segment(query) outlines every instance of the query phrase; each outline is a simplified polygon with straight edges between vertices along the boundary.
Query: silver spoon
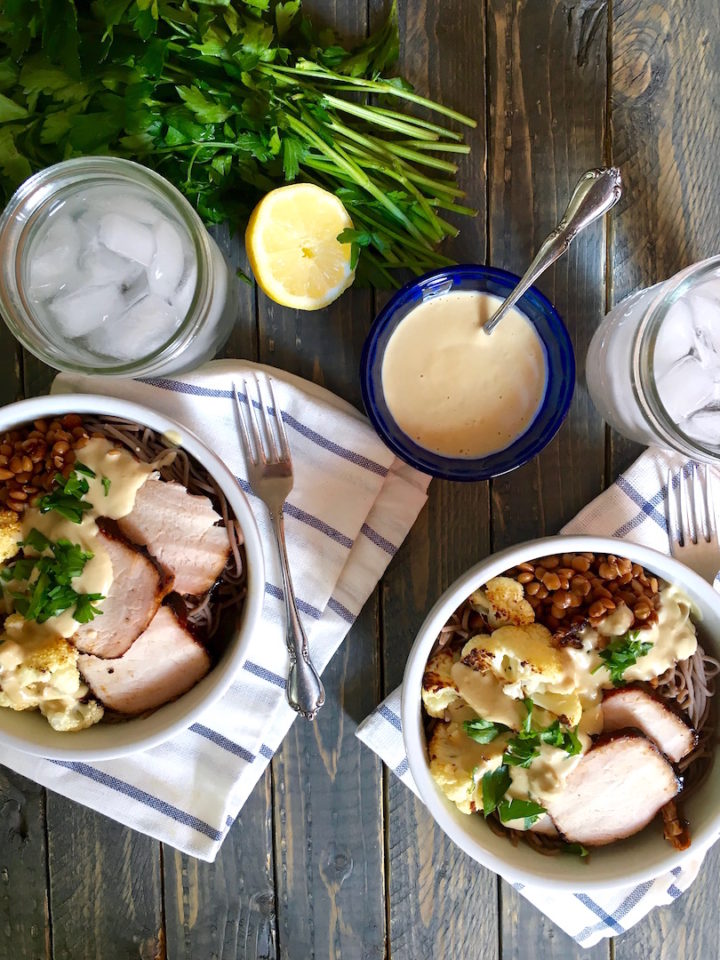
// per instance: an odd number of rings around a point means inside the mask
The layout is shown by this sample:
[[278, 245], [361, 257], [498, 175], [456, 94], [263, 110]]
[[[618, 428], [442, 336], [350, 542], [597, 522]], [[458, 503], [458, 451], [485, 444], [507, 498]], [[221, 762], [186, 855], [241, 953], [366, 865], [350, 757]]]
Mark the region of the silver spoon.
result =
[[497, 310], [483, 325], [484, 332], [489, 335], [502, 318], [518, 301], [548, 267], [564, 254], [577, 234], [612, 208], [620, 198], [622, 191], [621, 175], [617, 167], [590, 169], [583, 174], [575, 188], [562, 219], [553, 231], [546, 237], [531, 264], [514, 289]]

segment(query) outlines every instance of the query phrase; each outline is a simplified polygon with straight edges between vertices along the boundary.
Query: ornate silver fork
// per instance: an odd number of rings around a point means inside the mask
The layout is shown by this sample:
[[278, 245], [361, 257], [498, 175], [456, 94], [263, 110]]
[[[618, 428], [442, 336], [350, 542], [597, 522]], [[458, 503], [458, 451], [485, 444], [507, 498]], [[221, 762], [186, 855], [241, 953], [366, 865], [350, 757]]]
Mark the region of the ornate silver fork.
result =
[[[275, 400], [271, 378], [253, 374], [257, 402], [251, 396], [246, 379], [242, 382], [247, 404], [247, 416], [243, 412], [241, 398], [233, 382], [233, 393], [239, 429], [247, 463], [249, 483], [253, 491], [268, 509], [277, 543], [282, 573], [286, 618], [286, 643], [291, 658], [286, 687], [287, 700], [290, 706], [311, 721], [325, 701], [325, 694], [322, 682], [310, 659], [308, 643], [298, 612], [289, 568], [284, 529], [283, 506], [293, 487], [293, 471], [290, 449], [280, 410]], [[272, 428], [270, 413], [265, 402], [264, 393], [269, 393], [277, 431], [277, 439]], [[255, 406], [260, 411], [261, 428], [255, 411]]]
[[668, 537], [672, 556], [684, 563], [713, 585], [720, 568], [720, 546], [718, 540], [717, 522], [712, 493], [712, 484], [707, 465], [692, 463], [690, 467], [691, 481], [687, 478], [686, 469], [681, 469], [676, 480], [669, 472], [667, 482], [667, 503]]

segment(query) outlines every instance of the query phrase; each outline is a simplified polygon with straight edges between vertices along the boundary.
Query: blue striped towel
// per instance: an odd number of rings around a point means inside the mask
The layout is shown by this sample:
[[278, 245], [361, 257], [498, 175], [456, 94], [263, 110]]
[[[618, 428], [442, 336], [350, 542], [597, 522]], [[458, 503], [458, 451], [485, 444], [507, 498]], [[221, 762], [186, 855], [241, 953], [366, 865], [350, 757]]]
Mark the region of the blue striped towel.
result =
[[[689, 887], [699, 871], [705, 851], [699, 852], [682, 867], [636, 887], [620, 887], [589, 897], [584, 894], [553, 894], [543, 888], [514, 883], [515, 888], [583, 947], [590, 947], [603, 938], [622, 934], [645, 916], [653, 907], [671, 903]], [[633, 541], [666, 553], [669, 549], [665, 511], [666, 481], [669, 468], [674, 474], [688, 464], [666, 451], [653, 448], [644, 453], [610, 488], [593, 501], [562, 529], [562, 533], [608, 535]], [[401, 696], [398, 688], [359, 726], [357, 736], [379, 755], [401, 781], [417, 793], [405, 754], [400, 716]]]
[[[273, 375], [276, 399], [286, 426], [294, 461], [295, 485], [285, 507], [288, 550], [298, 602], [316, 666], [324, 668], [344, 638], [424, 504], [429, 478], [397, 461], [356, 409], [323, 389], [278, 370], [238, 361], [215, 361], [183, 377], [145, 382], [63, 375], [56, 379], [52, 392], [101, 393], [143, 403], [180, 422], [201, 437], [225, 461], [248, 494], [247, 475], [237, 436], [230, 386], [258, 368]], [[187, 731], [154, 749], [117, 760], [92, 763], [53, 762], [4, 749], [2, 763], [47, 787], [201, 859], [212, 861], [229, 829], [297, 715], [286, 705], [284, 688], [288, 662], [284, 636], [283, 593], [278, 559], [265, 506], [249, 495], [265, 549], [266, 579], [262, 625], [252, 643], [248, 660], [227, 694]]]

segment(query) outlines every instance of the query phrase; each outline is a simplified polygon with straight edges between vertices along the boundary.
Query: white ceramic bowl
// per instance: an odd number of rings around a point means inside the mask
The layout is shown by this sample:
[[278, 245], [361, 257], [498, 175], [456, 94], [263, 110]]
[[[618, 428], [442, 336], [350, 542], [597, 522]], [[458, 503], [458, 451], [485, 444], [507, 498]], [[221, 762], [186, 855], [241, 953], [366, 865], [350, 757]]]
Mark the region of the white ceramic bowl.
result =
[[179, 438], [179, 445], [203, 465], [220, 486], [243, 531], [247, 566], [247, 594], [237, 626], [218, 662], [204, 679], [176, 701], [165, 705], [147, 717], [116, 724], [99, 724], [82, 731], [61, 733], [53, 730], [38, 711], [16, 712], [0, 708], [0, 745], [48, 758], [77, 761], [108, 759], [147, 749], [161, 743], [192, 724], [208, 707], [225, 693], [246, 658], [250, 641], [260, 616], [264, 592], [264, 567], [262, 550], [256, 523], [246, 498], [229, 469], [195, 435], [180, 424], [147, 407], [119, 399], [99, 396], [66, 394], [41, 397], [12, 404], [0, 409], [0, 433], [39, 418], [49, 419], [71, 412], [121, 417], [147, 426], [161, 433], [172, 431], [173, 440]]
[[539, 885], [554, 891], [592, 892], [615, 886], [638, 884], [669, 871], [711, 844], [720, 832], [720, 764], [716, 761], [706, 783], [682, 808], [691, 825], [692, 844], [686, 852], [675, 851], [662, 836], [662, 831], [655, 821], [645, 831], [622, 842], [593, 850], [588, 864], [571, 855], [543, 856], [522, 842], [516, 848], [505, 838], [493, 834], [480, 815], [464, 815], [445, 797], [430, 775], [421, 710], [421, 685], [425, 664], [442, 626], [464, 599], [488, 580], [519, 563], [558, 553], [590, 551], [624, 556], [644, 566], [667, 581], [680, 585], [703, 617], [697, 631], [707, 653], [720, 657], [720, 598], [704, 580], [679, 562], [648, 548], [608, 538], [584, 536], [557, 536], [521, 544], [496, 554], [475, 565], [449, 587], [430, 611], [418, 634], [407, 663], [402, 688], [402, 727], [410, 770], [425, 805], [444, 832], [474, 859], [512, 882]]

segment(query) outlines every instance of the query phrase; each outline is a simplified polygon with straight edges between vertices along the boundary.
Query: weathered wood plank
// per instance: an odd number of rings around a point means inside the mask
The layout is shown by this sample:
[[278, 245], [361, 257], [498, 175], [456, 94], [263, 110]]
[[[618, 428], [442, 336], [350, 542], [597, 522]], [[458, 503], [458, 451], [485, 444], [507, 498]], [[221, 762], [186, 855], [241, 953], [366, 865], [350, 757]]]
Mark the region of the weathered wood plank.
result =
[[[660, 5], [634, 0], [614, 0], [612, 11], [611, 141], [613, 161], [621, 165], [627, 194], [611, 228], [611, 303], [616, 303], [635, 290], [668, 277], [689, 264], [716, 253], [720, 247], [720, 200], [716, 189], [717, 157], [720, 146], [720, 118], [712, 105], [720, 88], [720, 8], [710, 0], [688, 6], [677, 0]], [[711, 957], [717, 953], [720, 920], [716, 908], [720, 858], [717, 848], [709, 854], [693, 886], [671, 906], [656, 910], [615, 943], [615, 957], [624, 960], [643, 955], [663, 960], [681, 956]], [[630, 463], [642, 448], [613, 433], [610, 464], [613, 476]]]
[[42, 787], [0, 766], [0, 820], [4, 826], [0, 833], [0, 956], [21, 960], [50, 960], [51, 954], [49, 911], [47, 888], [47, 861], [45, 810], [45, 792]]
[[[390, 773], [386, 773], [388, 804], [387, 838], [389, 917], [389, 956], [401, 960], [453, 956], [493, 958], [498, 955], [496, 879], [459, 850], [436, 826], [424, 806]], [[456, 218], [461, 234], [444, 249], [461, 262], [482, 262], [486, 252], [485, 200], [485, 20], [482, 6], [467, 0], [453, 4], [452, 12], [439, 0], [428, 0], [400, 5], [401, 71], [421, 92], [478, 119], [478, 128], [465, 134], [473, 152], [459, 162], [458, 184], [468, 192], [467, 203], [480, 211], [476, 219]], [[384, 687], [386, 695], [401, 682], [406, 657], [418, 629], [435, 598], [468, 566], [489, 552], [489, 505], [487, 484], [455, 484], [432, 481], [428, 509], [422, 513], [384, 578], [382, 592]], [[380, 3], [372, 4], [375, 17], [381, 17]]]
[[[702, 0], [689, 6], [677, 0], [660, 5], [643, 0], [614, 0], [612, 11], [611, 143], [613, 162], [621, 166], [626, 194], [611, 222], [610, 304], [615, 304], [636, 290], [668, 278], [683, 267], [717, 253], [720, 248], [720, 197], [716, 188], [717, 158], [720, 148], [720, 116], [717, 109], [717, 92], [720, 87], [720, 8], [711, 0]], [[611, 449], [611, 464], [613, 477], [641, 453], [641, 447], [613, 433]]]
[[[602, 165], [606, 90], [606, 5], [602, 1], [569, 6], [559, 2], [540, 4], [490, 0], [489, 7], [489, 260], [493, 264], [522, 274], [538, 246], [560, 217], [576, 181], [586, 168]], [[604, 310], [604, 234], [600, 224], [576, 240], [569, 253], [537, 284], [563, 315], [572, 338], [578, 363], [578, 381], [570, 414], [557, 438], [539, 457], [521, 469], [492, 483], [494, 549], [555, 531], [602, 488], [604, 467], [604, 428], [586, 393], [583, 361], [589, 339]], [[608, 956], [608, 943], [584, 952], [505, 882], [501, 883], [501, 957], [571, 958]]]
[[[3, 766], [0, 770], [0, 818], [4, 827], [0, 832], [0, 955], [26, 960], [50, 960], [50, 939], [47, 891], [46, 887], [47, 861], [45, 811], [45, 790]], [[4, 324], [0, 320], [0, 404], [5, 405], [22, 397], [22, 351]]]
[[384, 956], [385, 935], [383, 885], [382, 785], [379, 760], [353, 736], [359, 719], [369, 713], [378, 698], [377, 603], [375, 597], [366, 606], [323, 676], [328, 700], [313, 725], [296, 720], [273, 764], [279, 936], [282, 957], [294, 960], [329, 957], [356, 960], [379, 960]]
[[[288, 960], [333, 957], [382, 957], [385, 921], [382, 876], [382, 821], [380, 764], [354, 737], [355, 724], [374, 706], [380, 686], [376, 617], [377, 600], [372, 598], [325, 675], [327, 702], [314, 725], [297, 721], [273, 763], [278, 927], [280, 954]], [[361, 346], [372, 319], [371, 294], [366, 290], [352, 289], [330, 308], [308, 314], [284, 309], [259, 296], [259, 359], [319, 383], [360, 406], [358, 368]], [[343, 38], [364, 38], [367, 30], [367, 4], [322, 0], [306, 7], [317, 23], [331, 24]]]
[[269, 768], [261, 778], [223, 844], [215, 863], [209, 864], [163, 846], [165, 917], [168, 960], [276, 960], [275, 898], [273, 868], [271, 780]]
[[164, 937], [161, 902], [160, 847], [158, 843], [58, 795], [48, 791], [47, 808], [50, 893], [54, 960], [164, 960]]

